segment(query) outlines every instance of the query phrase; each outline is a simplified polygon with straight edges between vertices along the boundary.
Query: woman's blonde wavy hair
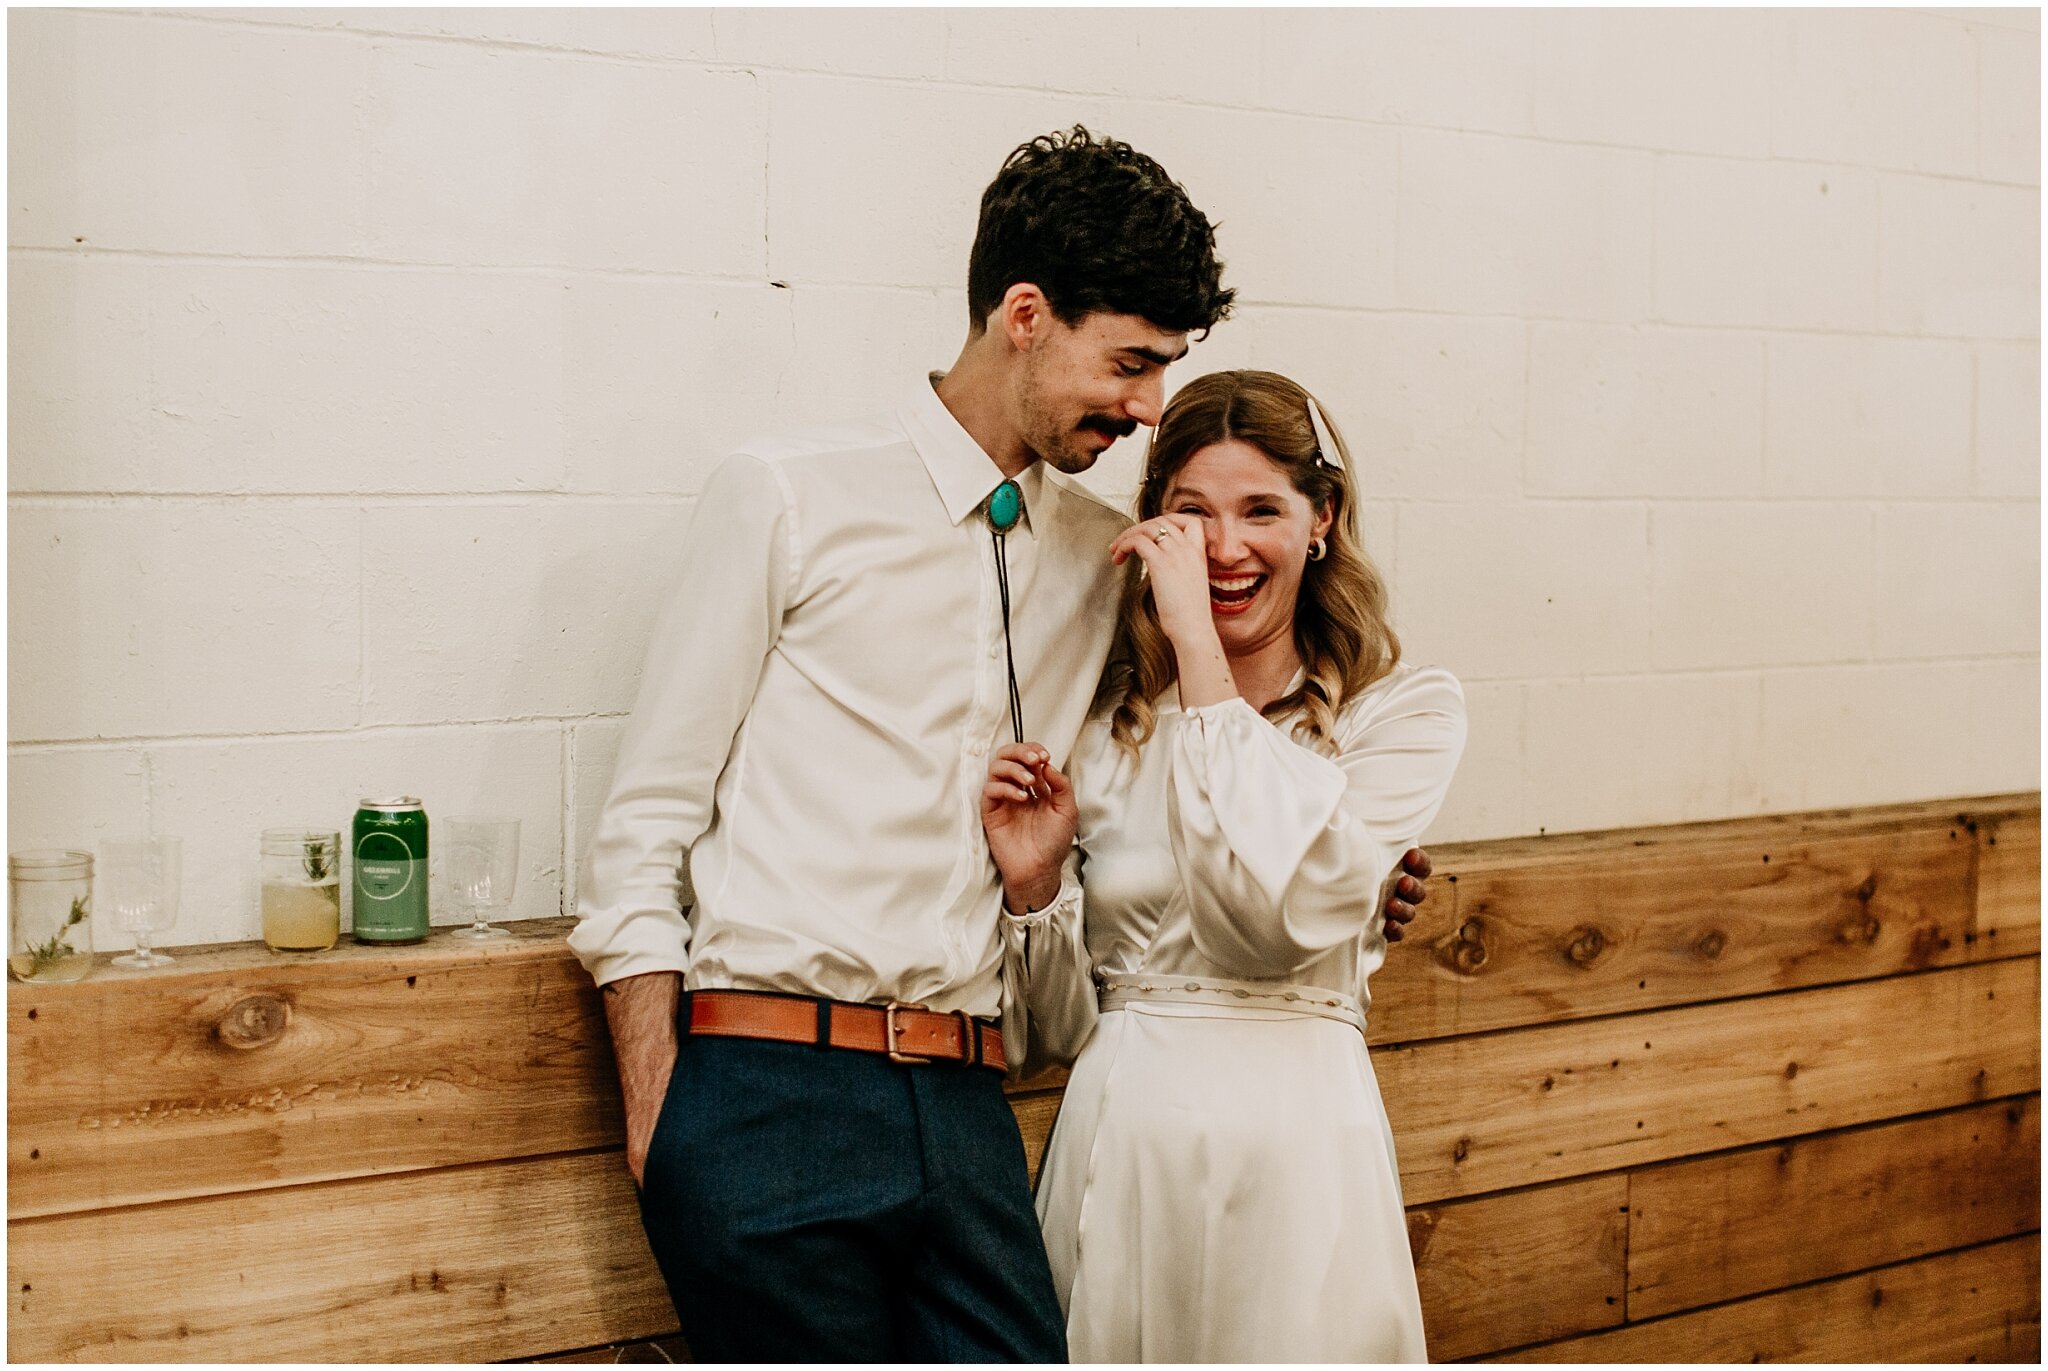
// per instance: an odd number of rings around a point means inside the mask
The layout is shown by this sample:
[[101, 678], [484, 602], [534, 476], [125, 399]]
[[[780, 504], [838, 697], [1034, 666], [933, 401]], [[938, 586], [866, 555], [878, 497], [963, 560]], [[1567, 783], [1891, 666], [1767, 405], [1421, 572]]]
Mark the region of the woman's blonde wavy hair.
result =
[[[1235, 370], [1200, 376], [1180, 390], [1163, 414], [1149, 451], [1137, 511], [1140, 521], [1160, 515], [1165, 492], [1178, 472], [1201, 449], [1236, 438], [1266, 454], [1314, 508], [1332, 513], [1326, 557], [1306, 564], [1294, 617], [1294, 640], [1305, 670], [1302, 686], [1265, 707], [1265, 716], [1277, 722], [1293, 714], [1295, 736], [1325, 750], [1332, 746], [1335, 719], [1344, 702], [1389, 673], [1399, 660], [1399, 642], [1388, 620], [1388, 595], [1384, 581], [1367, 555], [1358, 529], [1352, 459], [1334, 424], [1329, 424], [1340, 466], [1321, 463], [1305, 389], [1282, 375], [1261, 370]], [[1160, 624], [1149, 582], [1138, 575], [1140, 559], [1130, 559], [1116, 638], [1097, 698], [1098, 708], [1114, 703], [1111, 735], [1133, 757], [1156, 728], [1155, 700], [1178, 679], [1172, 649]]]

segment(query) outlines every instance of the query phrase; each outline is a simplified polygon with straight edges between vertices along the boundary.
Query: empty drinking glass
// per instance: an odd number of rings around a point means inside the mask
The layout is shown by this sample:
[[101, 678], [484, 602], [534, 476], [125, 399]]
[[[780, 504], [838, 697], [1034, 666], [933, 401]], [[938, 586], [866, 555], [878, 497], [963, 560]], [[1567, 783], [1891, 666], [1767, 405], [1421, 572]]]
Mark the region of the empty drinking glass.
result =
[[143, 969], [169, 965], [174, 959], [151, 948], [155, 935], [171, 930], [179, 910], [183, 848], [178, 838], [154, 837], [105, 843], [98, 864], [99, 900], [102, 913], [110, 915], [114, 926], [134, 935], [135, 952], [111, 959], [114, 966]]
[[508, 930], [490, 925], [491, 916], [510, 910], [517, 878], [520, 820], [509, 818], [459, 816], [444, 821], [438, 846], [445, 856], [448, 887], [453, 902], [473, 919], [471, 925], [452, 935], [458, 937], [484, 939], [508, 936]]

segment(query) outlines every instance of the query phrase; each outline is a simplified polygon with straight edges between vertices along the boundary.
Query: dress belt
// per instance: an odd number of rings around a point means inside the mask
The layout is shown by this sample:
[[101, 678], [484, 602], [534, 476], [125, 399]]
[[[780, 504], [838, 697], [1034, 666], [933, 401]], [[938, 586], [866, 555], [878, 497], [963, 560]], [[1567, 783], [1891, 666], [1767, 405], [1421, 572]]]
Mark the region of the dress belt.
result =
[[1367, 1018], [1356, 997], [1324, 987], [1301, 984], [1244, 981], [1163, 973], [1096, 973], [1101, 1010], [1148, 1004], [1199, 1004], [1233, 1008], [1256, 1008], [1290, 1014], [1327, 1018], [1351, 1025], [1363, 1034]]

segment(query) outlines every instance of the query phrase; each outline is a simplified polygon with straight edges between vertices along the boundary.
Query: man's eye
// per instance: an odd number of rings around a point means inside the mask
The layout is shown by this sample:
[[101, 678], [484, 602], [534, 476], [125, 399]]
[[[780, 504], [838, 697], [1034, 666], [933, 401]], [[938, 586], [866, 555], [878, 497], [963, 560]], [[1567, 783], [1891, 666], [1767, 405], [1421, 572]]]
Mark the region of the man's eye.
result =
[[1143, 374], [1144, 369], [1142, 365], [1123, 362], [1119, 362], [1116, 368], [1119, 374], [1128, 378], [1134, 378]]

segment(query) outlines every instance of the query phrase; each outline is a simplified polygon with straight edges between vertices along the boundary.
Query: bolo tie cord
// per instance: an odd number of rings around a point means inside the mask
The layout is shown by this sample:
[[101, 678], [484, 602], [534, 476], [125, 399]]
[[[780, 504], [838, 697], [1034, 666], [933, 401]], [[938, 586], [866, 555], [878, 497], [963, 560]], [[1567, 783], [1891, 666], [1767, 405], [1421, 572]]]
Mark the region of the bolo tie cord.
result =
[[1021, 699], [1015, 668], [1014, 648], [1011, 631], [1011, 608], [1006, 546], [1006, 534], [1021, 518], [1021, 492], [1013, 481], [1004, 481], [990, 497], [988, 511], [1002, 614], [1009, 703], [1014, 741], [1021, 745], [1024, 739]]

